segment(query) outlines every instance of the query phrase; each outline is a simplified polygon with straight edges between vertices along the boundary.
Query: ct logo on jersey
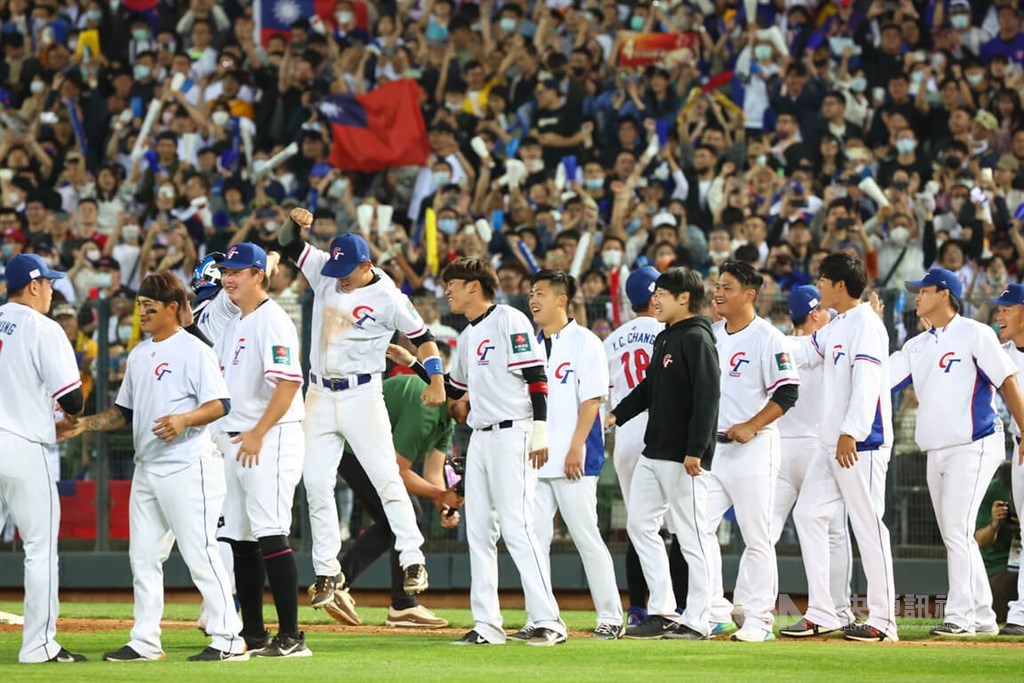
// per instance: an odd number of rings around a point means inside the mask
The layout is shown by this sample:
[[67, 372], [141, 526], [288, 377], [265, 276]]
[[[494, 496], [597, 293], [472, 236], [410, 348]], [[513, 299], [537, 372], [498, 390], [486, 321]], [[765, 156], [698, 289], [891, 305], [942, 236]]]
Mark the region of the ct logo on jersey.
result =
[[741, 369], [744, 364], [748, 364], [751, 362], [745, 358], [746, 353], [741, 351], [736, 353], [730, 358], [729, 363], [732, 369], [728, 374], [732, 377], [741, 377]]
[[488, 338], [482, 341], [481, 341], [476, 350], [476, 354], [478, 358], [478, 365], [488, 365], [489, 363], [487, 356], [489, 352], [495, 349], [495, 347]]
[[155, 375], [158, 381], [162, 380], [164, 376], [172, 372], [167, 362], [161, 362], [155, 369]]
[[846, 355], [841, 344], [838, 344], [833, 347], [833, 351], [832, 353], [834, 365], [837, 365], [839, 361], [842, 357]]
[[233, 356], [232, 365], [238, 365], [240, 361], [239, 357], [241, 352], [245, 349], [245, 338], [240, 338], [237, 343], [235, 351]]
[[958, 357], [957, 359], [954, 352], [948, 352], [941, 357], [938, 364], [941, 370], [942, 368], [946, 374], [949, 374], [952, 368], [954, 363], [962, 361]]
[[664, 368], [668, 368], [674, 361], [671, 354], [666, 354], [663, 358], [662, 363]]
[[564, 362], [557, 367], [554, 374], [556, 379], [559, 379], [561, 384], [565, 384], [569, 381], [569, 376], [576, 371], [571, 366], [571, 362]]
[[352, 315], [355, 321], [354, 326], [362, 329], [364, 324], [368, 321], [376, 321], [376, 318], [372, 315], [375, 311], [371, 306], [361, 305], [352, 310]]

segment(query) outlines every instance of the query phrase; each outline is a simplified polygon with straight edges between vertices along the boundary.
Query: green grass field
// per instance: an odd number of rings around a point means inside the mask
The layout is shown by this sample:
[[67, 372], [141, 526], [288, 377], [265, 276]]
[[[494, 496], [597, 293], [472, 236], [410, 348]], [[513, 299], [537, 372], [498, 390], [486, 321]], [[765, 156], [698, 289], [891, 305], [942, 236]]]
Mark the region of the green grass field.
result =
[[[935, 642], [927, 635], [932, 623], [905, 621], [901, 623], [902, 645], [851, 644], [834, 637], [814, 642], [778, 641], [759, 645], [729, 642], [630, 641], [602, 642], [579, 636], [556, 648], [534, 648], [510, 641], [506, 646], [450, 647], [451, 635], [400, 632], [371, 634], [310, 631], [306, 639], [314, 653], [313, 658], [209, 664], [188, 663], [185, 658], [206, 646], [208, 640], [194, 629], [167, 628], [162, 635], [167, 660], [140, 664], [100, 663], [101, 654], [127, 643], [128, 633], [113, 623], [111, 630], [59, 633], [60, 642], [70, 650], [88, 655], [90, 663], [74, 665], [16, 665], [21, 632], [10, 629], [0, 633], [0, 681], [167, 681], [195, 676], [216, 677], [217, 683], [252, 680], [361, 681], [502, 681], [588, 681], [622, 681], [677, 677], [699, 677], [701, 681], [776, 680], [792, 681], [811, 680], [826, 683], [903, 680], [924, 681], [1024, 681], [1024, 639], [981, 638], [969, 643]], [[62, 617], [89, 619], [131, 619], [131, 605], [123, 603], [62, 604]], [[173, 603], [166, 606], [165, 620], [187, 622], [195, 620], [198, 605]], [[562, 612], [570, 631], [586, 631], [593, 627], [593, 612]], [[453, 628], [468, 630], [472, 624], [468, 609], [435, 610], [450, 621]], [[323, 613], [300, 607], [301, 623], [324, 626], [333, 623]], [[387, 610], [381, 608], [359, 608], [366, 624], [382, 624]], [[525, 616], [522, 611], [505, 610], [506, 627], [521, 626]], [[0, 602], [0, 611], [21, 613], [21, 603]], [[268, 624], [273, 621], [272, 608], [267, 611]]]

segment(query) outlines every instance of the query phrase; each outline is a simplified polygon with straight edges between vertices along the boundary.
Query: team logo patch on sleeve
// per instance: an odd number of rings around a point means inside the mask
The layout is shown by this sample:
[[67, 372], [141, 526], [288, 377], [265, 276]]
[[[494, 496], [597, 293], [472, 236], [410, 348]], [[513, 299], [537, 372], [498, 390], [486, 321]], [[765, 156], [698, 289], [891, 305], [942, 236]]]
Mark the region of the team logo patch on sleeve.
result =
[[778, 370], [792, 370], [793, 366], [789, 354], [785, 352], [780, 352], [782, 353], [775, 354], [775, 358]]
[[272, 347], [273, 361], [274, 364], [290, 364], [290, 351], [289, 347], [277, 345]]
[[529, 335], [522, 333], [516, 333], [509, 336], [512, 346], [512, 353], [521, 353], [528, 352], [532, 349]]

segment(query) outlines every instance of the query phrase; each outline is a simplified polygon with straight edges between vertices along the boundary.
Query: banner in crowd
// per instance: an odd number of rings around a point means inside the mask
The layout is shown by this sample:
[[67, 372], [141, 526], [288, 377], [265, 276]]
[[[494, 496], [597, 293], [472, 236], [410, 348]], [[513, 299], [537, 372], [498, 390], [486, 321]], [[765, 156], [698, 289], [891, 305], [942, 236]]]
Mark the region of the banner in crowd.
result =
[[331, 121], [333, 141], [329, 162], [339, 169], [373, 172], [406, 165], [424, 165], [430, 153], [425, 122], [420, 107], [421, 89], [415, 80], [404, 79], [386, 83], [364, 95], [326, 95], [320, 105], [320, 111]]
[[674, 52], [687, 49], [693, 54], [694, 47], [699, 39], [699, 34], [692, 32], [684, 33], [651, 33], [633, 34], [624, 38], [618, 54], [618, 65], [623, 67], [649, 66], [664, 63], [670, 60]]
[[[320, 18], [327, 26], [335, 26], [334, 14], [337, 0], [254, 0], [254, 11], [255, 33], [264, 46], [271, 35], [288, 33], [292, 24], [302, 18], [310, 19], [315, 16]], [[369, 29], [369, 12], [367, 4], [364, 0], [353, 0], [351, 4], [357, 27], [364, 30]]]

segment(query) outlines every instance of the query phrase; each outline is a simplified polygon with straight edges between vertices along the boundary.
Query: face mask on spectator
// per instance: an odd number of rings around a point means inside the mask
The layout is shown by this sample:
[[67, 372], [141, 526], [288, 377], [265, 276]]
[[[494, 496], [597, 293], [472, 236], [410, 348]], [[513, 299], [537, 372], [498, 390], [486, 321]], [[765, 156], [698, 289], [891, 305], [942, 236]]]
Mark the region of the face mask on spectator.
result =
[[165, 198], [172, 199], [175, 197], [175, 191], [173, 187], [169, 185], [162, 185], [158, 191], [158, 196]]
[[925, 74], [923, 70], [919, 69], [911, 73], [912, 82], [919, 84], [923, 79]]
[[499, 23], [501, 30], [507, 33], [515, 30], [516, 26], [516, 20], [513, 18], [502, 18]]
[[895, 246], [902, 247], [908, 242], [910, 236], [910, 232], [908, 228], [901, 226], [896, 226], [891, 229], [889, 235], [890, 240]]
[[754, 46], [754, 55], [756, 60], [763, 61], [770, 59], [772, 55], [772, 49], [770, 45], [759, 44]]
[[101, 10], [91, 9], [86, 12], [86, 19], [93, 22], [97, 22], [101, 20], [103, 15]]
[[604, 177], [598, 178], [588, 178], [584, 179], [584, 185], [586, 189], [593, 190], [599, 190], [603, 187], [604, 183]]
[[171, 122], [173, 121], [174, 113], [172, 110], [166, 110], [161, 115], [161, 121], [165, 127], [170, 126]]
[[132, 35], [133, 39], [137, 42], [144, 42], [150, 40], [150, 30], [143, 28], [138, 29], [132, 29]]
[[973, 85], [972, 86], [980, 84], [983, 80], [984, 76], [984, 72], [975, 72], [966, 74], [966, 79], [969, 85]]
[[277, 221], [272, 220], [268, 220], [261, 226], [261, 230], [267, 234], [271, 234], [276, 233], [280, 226]]
[[762, 154], [756, 156], [755, 160], [757, 165], [763, 166], [767, 164], [767, 155]]
[[47, 266], [52, 268], [58, 266], [58, 258], [50, 256], [47, 256], [42, 258], [43, 261]]
[[538, 158], [524, 162], [529, 173], [539, 173], [543, 171], [545, 166], [543, 159]]
[[133, 73], [135, 80], [144, 80], [148, 78], [151, 72], [150, 67], [140, 64], [138, 64], [133, 67]]
[[434, 183], [437, 188], [440, 188], [450, 183], [451, 179], [451, 174], [445, 171], [438, 172], [434, 172], [433, 175]]
[[348, 179], [344, 178], [338, 178], [332, 182], [327, 192], [328, 196], [334, 199], [339, 199], [343, 197], [348, 185]]
[[626, 230], [627, 234], [631, 235], [635, 234], [639, 230], [641, 226], [641, 222], [639, 218], [632, 218], [626, 226]]
[[44, 92], [46, 87], [44, 82], [40, 80], [33, 80], [30, 85], [30, 89], [31, 93], [35, 94], [39, 94]]
[[133, 330], [132, 325], [119, 325], [118, 328], [118, 338], [123, 342], [128, 342], [131, 338]]
[[455, 112], [461, 110], [462, 106], [462, 102], [455, 102], [445, 101], [445, 108], [450, 111]]
[[140, 235], [140, 229], [138, 225], [126, 225], [122, 228], [121, 233], [122, 237], [126, 240], [132, 241], [137, 239]]
[[732, 257], [730, 251], [713, 251], [709, 251], [709, 258], [713, 261], [722, 261], [727, 260]]
[[435, 22], [433, 18], [430, 19], [425, 34], [427, 40], [438, 42], [445, 41], [448, 37], [448, 29]]
[[609, 249], [601, 252], [602, 263], [608, 268], [612, 269], [620, 267], [622, 265], [623, 257], [622, 251], [614, 249]]
[[914, 151], [916, 147], [916, 141], [911, 138], [903, 138], [897, 140], [895, 145], [897, 150], [900, 154], [908, 154]]
[[444, 233], [448, 235], [454, 235], [458, 229], [458, 221], [454, 218], [439, 218], [437, 221], [437, 227]]
[[630, 20], [630, 28], [634, 31], [639, 31], [643, 28], [644, 22], [644, 18], [638, 15], [634, 15]]
[[970, 14], [955, 14], [950, 17], [950, 22], [953, 28], [959, 30], [967, 29], [970, 23]]
[[13, 245], [9, 244], [3, 244], [1, 248], [3, 257], [6, 260], [10, 260], [13, 256]]
[[227, 123], [230, 117], [229, 113], [222, 110], [219, 110], [212, 113], [211, 118], [212, 122], [216, 125], [222, 127]]
[[95, 282], [95, 287], [102, 289], [110, 287], [112, 283], [112, 277], [110, 273], [105, 272], [101, 272], [96, 275]]
[[85, 259], [91, 262], [94, 262], [99, 260], [101, 256], [99, 250], [95, 249], [88, 249], [84, 254]]
[[856, 77], [851, 80], [849, 85], [850, 89], [854, 92], [861, 93], [866, 91], [867, 86], [867, 82], [866, 78], [860, 77]]
[[336, 18], [339, 25], [347, 25], [352, 21], [353, 17], [353, 13], [349, 11], [340, 11], [336, 13]]

